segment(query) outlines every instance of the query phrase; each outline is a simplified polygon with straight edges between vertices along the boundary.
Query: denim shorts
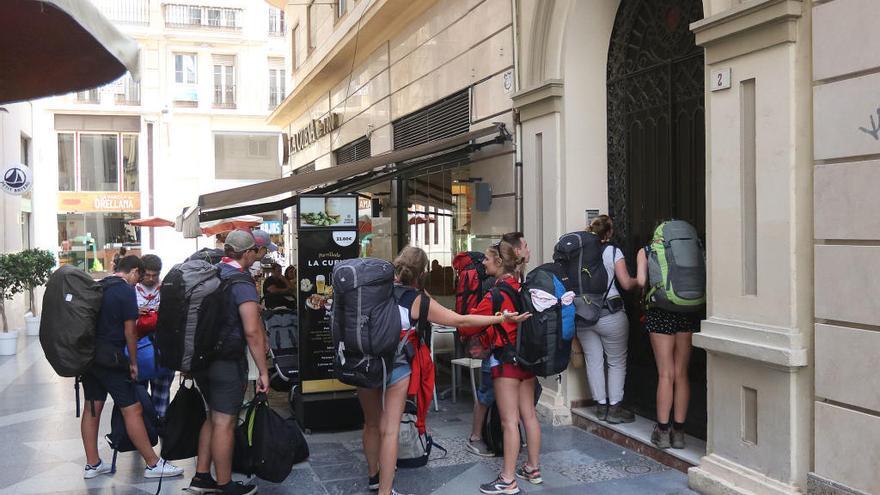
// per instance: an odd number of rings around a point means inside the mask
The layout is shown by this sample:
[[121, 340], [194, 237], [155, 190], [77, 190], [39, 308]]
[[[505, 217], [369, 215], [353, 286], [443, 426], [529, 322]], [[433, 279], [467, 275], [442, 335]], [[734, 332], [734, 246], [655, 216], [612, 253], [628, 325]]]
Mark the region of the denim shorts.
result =
[[396, 355], [392, 365], [392, 368], [386, 379], [386, 387], [389, 387], [411, 375], [411, 366], [404, 352]]
[[480, 382], [480, 386], [477, 391], [478, 401], [485, 406], [490, 406], [495, 400], [495, 396], [491, 373], [491, 366], [490, 359], [486, 358], [482, 362], [480, 374], [481, 374]]

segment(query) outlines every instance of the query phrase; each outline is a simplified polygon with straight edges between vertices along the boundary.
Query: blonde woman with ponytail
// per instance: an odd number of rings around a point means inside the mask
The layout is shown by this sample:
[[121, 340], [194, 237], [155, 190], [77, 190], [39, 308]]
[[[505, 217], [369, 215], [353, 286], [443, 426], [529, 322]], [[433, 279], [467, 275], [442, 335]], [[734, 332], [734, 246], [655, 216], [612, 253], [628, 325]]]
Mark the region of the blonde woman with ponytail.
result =
[[[364, 415], [363, 447], [368, 466], [369, 486], [371, 490], [378, 490], [380, 495], [401, 495], [392, 488], [397, 460], [399, 427], [404, 408], [411, 372], [410, 364], [405, 355], [396, 355], [387, 381], [383, 406], [382, 389], [358, 388], [358, 396]], [[505, 312], [497, 315], [461, 315], [444, 307], [431, 298], [424, 290], [429, 261], [425, 252], [419, 248], [410, 246], [404, 248], [394, 261], [396, 281], [404, 290], [399, 292], [398, 303], [401, 313], [403, 331], [415, 327], [420, 317], [426, 317], [430, 322], [452, 327], [484, 327], [503, 324], [514, 325], [530, 317], [528, 313]], [[429, 297], [428, 315], [420, 315], [421, 297]]]
[[[460, 333], [465, 336], [483, 335], [486, 347], [493, 349], [488, 361], [490, 367], [496, 402], [501, 419], [504, 443], [503, 464], [501, 472], [496, 479], [480, 486], [481, 493], [511, 495], [520, 493], [516, 477], [534, 484], [542, 483], [539, 461], [541, 434], [535, 406], [536, 378], [534, 374], [511, 361], [511, 347], [516, 345], [518, 325], [511, 321], [487, 327], [459, 328]], [[498, 243], [487, 249], [484, 263], [487, 272], [497, 278], [495, 286], [473, 310], [473, 314], [491, 315], [497, 312], [517, 311], [517, 302], [528, 254], [528, 246], [520, 234], [517, 238], [509, 233]], [[526, 462], [520, 467], [516, 466], [520, 448], [519, 423], [521, 418], [526, 431], [528, 456]]]

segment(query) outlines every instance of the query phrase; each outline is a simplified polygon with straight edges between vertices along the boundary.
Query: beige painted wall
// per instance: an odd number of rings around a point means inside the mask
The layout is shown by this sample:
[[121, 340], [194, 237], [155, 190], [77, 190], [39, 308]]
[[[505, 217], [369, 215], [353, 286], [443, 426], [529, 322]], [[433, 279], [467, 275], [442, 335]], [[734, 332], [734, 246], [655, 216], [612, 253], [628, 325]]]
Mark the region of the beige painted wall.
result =
[[871, 296], [878, 285], [873, 275], [880, 267], [880, 226], [876, 212], [880, 174], [880, 137], [872, 134], [880, 123], [880, 92], [876, 72], [880, 66], [880, 55], [876, 50], [866, 49], [864, 36], [875, 30], [880, 14], [880, 3], [870, 0], [835, 0], [813, 6], [813, 80], [815, 179], [815, 314], [817, 319], [815, 345], [816, 366], [815, 439], [814, 471], [817, 486], [823, 486], [827, 480], [868, 493], [880, 493], [880, 477], [877, 470], [880, 439], [880, 403], [873, 363], [880, 348], [880, 324], [875, 297]]

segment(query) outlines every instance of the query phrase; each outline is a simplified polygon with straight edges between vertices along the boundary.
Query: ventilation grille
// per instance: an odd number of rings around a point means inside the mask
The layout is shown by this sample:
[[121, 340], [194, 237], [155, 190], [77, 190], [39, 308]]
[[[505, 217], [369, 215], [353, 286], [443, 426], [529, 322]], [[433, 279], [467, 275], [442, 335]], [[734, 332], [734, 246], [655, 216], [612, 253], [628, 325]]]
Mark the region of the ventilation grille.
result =
[[298, 175], [306, 173], [312, 172], [316, 171], [315, 162], [311, 162], [292, 171], [291, 175]]
[[464, 90], [419, 111], [393, 122], [394, 149], [402, 149], [468, 132], [470, 128], [470, 99], [468, 90]]
[[366, 137], [338, 148], [335, 153], [336, 155], [336, 164], [339, 165], [360, 160], [371, 156], [371, 144], [370, 139]]

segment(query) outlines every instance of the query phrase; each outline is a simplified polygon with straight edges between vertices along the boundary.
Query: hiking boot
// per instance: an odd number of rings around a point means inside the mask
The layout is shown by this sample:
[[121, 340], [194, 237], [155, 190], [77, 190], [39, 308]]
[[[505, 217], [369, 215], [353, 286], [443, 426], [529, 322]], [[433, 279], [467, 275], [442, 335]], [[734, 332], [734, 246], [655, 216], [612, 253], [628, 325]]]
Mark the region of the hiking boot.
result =
[[99, 461], [96, 465], [92, 465], [86, 464], [84, 470], [83, 479], [91, 479], [96, 477], [102, 474], [110, 473], [112, 469], [110, 465], [108, 465], [99, 459]]
[[216, 493], [220, 493], [221, 490], [214, 479], [210, 475], [206, 478], [196, 476], [193, 477], [189, 486], [186, 490], [191, 493], [194, 493], [200, 495]]
[[236, 481], [237, 482], [231, 482], [223, 486], [220, 493], [224, 495], [252, 495], [257, 493], [258, 487], [254, 485], [250, 484], [244, 484], [240, 482]]
[[467, 450], [476, 455], [484, 457], [491, 457], [495, 454], [490, 450], [488, 446], [483, 439], [476, 439], [468, 438]]
[[685, 432], [682, 430], [678, 430], [674, 428], [671, 431], [671, 447], [675, 449], [685, 449]]
[[651, 436], [651, 440], [652, 444], [661, 449], [667, 449], [671, 447], [670, 430], [665, 431], [661, 430], [659, 424], [656, 424], [652, 432]]
[[521, 466], [515, 472], [516, 476], [529, 482], [533, 484], [541, 484], [543, 481], [541, 474], [541, 472], [539, 468], [530, 469], [526, 463]]
[[607, 420], [608, 410], [609, 412], [609, 406], [606, 404], [596, 404], [594, 407], [594, 413], [598, 420], [603, 420], [601, 421]]
[[375, 475], [369, 477], [368, 482], [368, 489], [371, 491], [378, 491], [380, 483], [380, 473], [378, 470]]
[[154, 467], [146, 467], [144, 471], [144, 478], [165, 478], [178, 476], [182, 475], [184, 471], [183, 469], [160, 458]]
[[480, 486], [480, 491], [485, 494], [492, 495], [515, 495], [520, 493], [516, 480], [508, 481], [503, 480], [499, 474], [498, 478], [493, 481]]
[[619, 403], [608, 407], [607, 422], [611, 424], [630, 423], [635, 422], [635, 417], [634, 413], [624, 408]]

